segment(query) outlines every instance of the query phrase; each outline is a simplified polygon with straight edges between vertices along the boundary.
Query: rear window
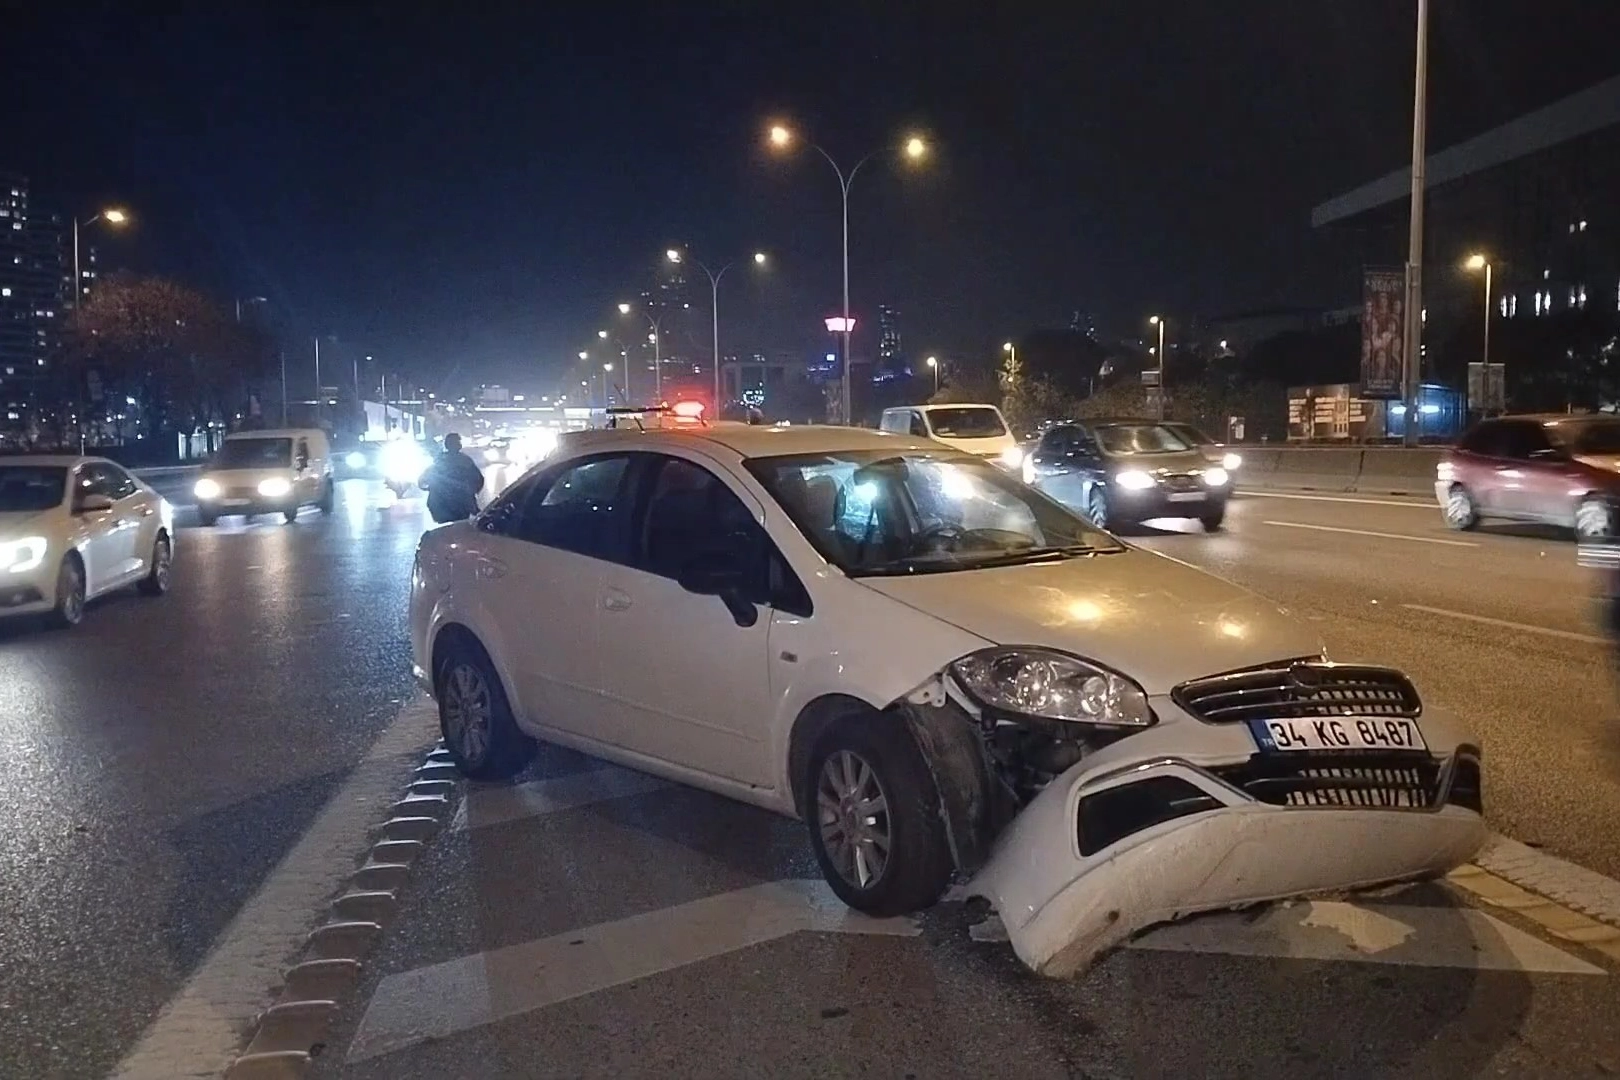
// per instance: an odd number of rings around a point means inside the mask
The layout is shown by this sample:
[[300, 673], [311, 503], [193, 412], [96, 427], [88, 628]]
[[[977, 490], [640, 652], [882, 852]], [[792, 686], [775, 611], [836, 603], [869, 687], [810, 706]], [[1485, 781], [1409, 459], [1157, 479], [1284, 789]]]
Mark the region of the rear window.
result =
[[0, 513], [26, 513], [43, 511], [60, 505], [64, 499], [67, 471], [66, 467], [50, 466], [8, 466], [0, 466]]
[[1007, 428], [997, 410], [987, 406], [974, 407], [957, 407], [928, 410], [927, 419], [935, 435], [950, 438], [989, 438], [1002, 436], [1007, 433]]
[[248, 439], [229, 439], [224, 442], [213, 463], [214, 467], [228, 469], [276, 468], [291, 466], [292, 460], [292, 440], [288, 438], [252, 438]]

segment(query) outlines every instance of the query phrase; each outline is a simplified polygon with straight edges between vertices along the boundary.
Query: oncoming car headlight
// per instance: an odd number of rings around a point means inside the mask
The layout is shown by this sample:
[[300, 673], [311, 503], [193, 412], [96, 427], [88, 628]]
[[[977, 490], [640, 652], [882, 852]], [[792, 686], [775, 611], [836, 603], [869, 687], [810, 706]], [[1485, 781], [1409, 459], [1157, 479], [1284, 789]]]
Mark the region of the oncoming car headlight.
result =
[[206, 501], [218, 498], [221, 493], [221, 488], [217, 481], [210, 478], [205, 477], [198, 480], [194, 486], [194, 495], [198, 500]]
[[1116, 727], [1146, 727], [1155, 722], [1144, 691], [1131, 680], [1080, 659], [1044, 649], [1019, 647], [998, 647], [975, 652], [954, 662], [950, 670], [964, 690], [982, 706], [1018, 715], [1074, 723]]
[[1133, 469], [1126, 469], [1116, 474], [1114, 481], [1121, 489], [1136, 491], [1144, 490], [1154, 487], [1156, 482], [1152, 476], [1145, 471]]
[[38, 568], [43, 561], [48, 545], [46, 538], [41, 536], [31, 536], [9, 541], [0, 541], [0, 572], [17, 573], [24, 573]]
[[271, 477], [260, 482], [257, 486], [258, 495], [268, 498], [278, 498], [289, 494], [292, 489], [292, 485], [287, 479], [279, 477]]
[[368, 460], [366, 456], [362, 451], [355, 450], [348, 453], [345, 460], [347, 465], [350, 469], [358, 470], [366, 467]]
[[1204, 482], [1209, 486], [1216, 487], [1225, 486], [1229, 481], [1229, 475], [1223, 467], [1211, 467], [1205, 469], [1202, 474]]
[[1229, 471], [1237, 470], [1242, 465], [1242, 459], [1241, 455], [1234, 452], [1226, 452], [1222, 458], [1222, 467]]

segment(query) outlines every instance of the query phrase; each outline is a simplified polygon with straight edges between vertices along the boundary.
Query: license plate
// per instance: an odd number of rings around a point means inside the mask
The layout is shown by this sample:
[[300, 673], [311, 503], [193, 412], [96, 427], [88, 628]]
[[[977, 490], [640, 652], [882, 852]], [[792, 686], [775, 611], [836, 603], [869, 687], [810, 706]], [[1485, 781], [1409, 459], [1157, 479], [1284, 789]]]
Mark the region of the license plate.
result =
[[1422, 751], [1428, 748], [1415, 721], [1403, 718], [1357, 717], [1334, 717], [1313, 719], [1257, 719], [1248, 721], [1251, 731], [1260, 749], [1266, 752], [1381, 750]]
[[1168, 500], [1172, 502], [1181, 502], [1202, 501], [1204, 497], [1204, 493], [1200, 492], [1176, 492], [1168, 494]]
[[233, 507], [245, 506], [249, 504], [249, 500], [240, 498], [223, 499], [223, 505]]

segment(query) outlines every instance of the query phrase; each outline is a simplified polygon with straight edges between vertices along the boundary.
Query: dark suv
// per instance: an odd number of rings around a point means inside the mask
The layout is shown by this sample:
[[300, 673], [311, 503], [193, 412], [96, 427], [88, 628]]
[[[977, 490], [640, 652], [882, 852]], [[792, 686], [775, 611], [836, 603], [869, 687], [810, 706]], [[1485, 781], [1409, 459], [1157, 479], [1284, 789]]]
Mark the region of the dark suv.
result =
[[1483, 421], [1469, 431], [1438, 465], [1435, 489], [1446, 523], [1454, 529], [1471, 529], [1484, 518], [1548, 524], [1571, 528], [1585, 538], [1610, 532], [1610, 501], [1620, 495], [1620, 418], [1612, 414], [1551, 414], [1502, 417]]

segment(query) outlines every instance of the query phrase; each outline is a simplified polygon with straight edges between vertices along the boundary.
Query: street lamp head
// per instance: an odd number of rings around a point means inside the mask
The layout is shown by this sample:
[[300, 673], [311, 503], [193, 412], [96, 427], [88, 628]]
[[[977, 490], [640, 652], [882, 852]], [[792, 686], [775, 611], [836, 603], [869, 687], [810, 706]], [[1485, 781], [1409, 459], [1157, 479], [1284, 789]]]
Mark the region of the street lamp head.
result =
[[1014, 348], [1014, 344], [1010, 341], [1004, 343], [1002, 347], [1005, 352], [1012, 352]]
[[927, 155], [928, 146], [925, 140], [919, 136], [913, 135], [908, 138], [904, 145], [904, 151], [907, 157], [913, 160], [918, 160]]
[[756, 265], [764, 265], [767, 261], [767, 255], [763, 252], [755, 252], [753, 256], [753, 260]]
[[649, 332], [647, 340], [651, 343], [655, 343], [657, 340], [657, 332]]
[[605, 330], [600, 330], [596, 333], [599, 339], [606, 340], [610, 334]]
[[589, 360], [588, 354], [589, 353], [583, 350], [578, 353], [578, 358], [582, 361]]
[[1158, 326], [1161, 321], [1160, 316], [1156, 315], [1151, 315], [1148, 321], [1150, 325]]
[[680, 251], [674, 248], [666, 249], [666, 258], [672, 263], [679, 264], [682, 260], [682, 256]]
[[611, 372], [613, 369], [613, 364], [610, 362], [603, 362], [603, 368], [604, 372]]
[[1484, 254], [1480, 253], [1474, 253], [1467, 258], [1464, 264], [1465, 269], [1472, 271], [1477, 271], [1485, 268], [1488, 264], [1488, 260]]
[[631, 310], [631, 305], [628, 303], [618, 303], [618, 310], [621, 315], [628, 315]]
[[129, 215], [125, 210], [118, 208], [110, 208], [102, 212], [102, 218], [109, 223], [115, 225], [121, 225], [129, 222]]
[[929, 368], [937, 368], [938, 364], [937, 358], [934, 356], [930, 356], [926, 358], [926, 363]]
[[769, 141], [773, 147], [785, 148], [791, 144], [793, 136], [789, 129], [781, 125], [773, 125], [769, 130]]

